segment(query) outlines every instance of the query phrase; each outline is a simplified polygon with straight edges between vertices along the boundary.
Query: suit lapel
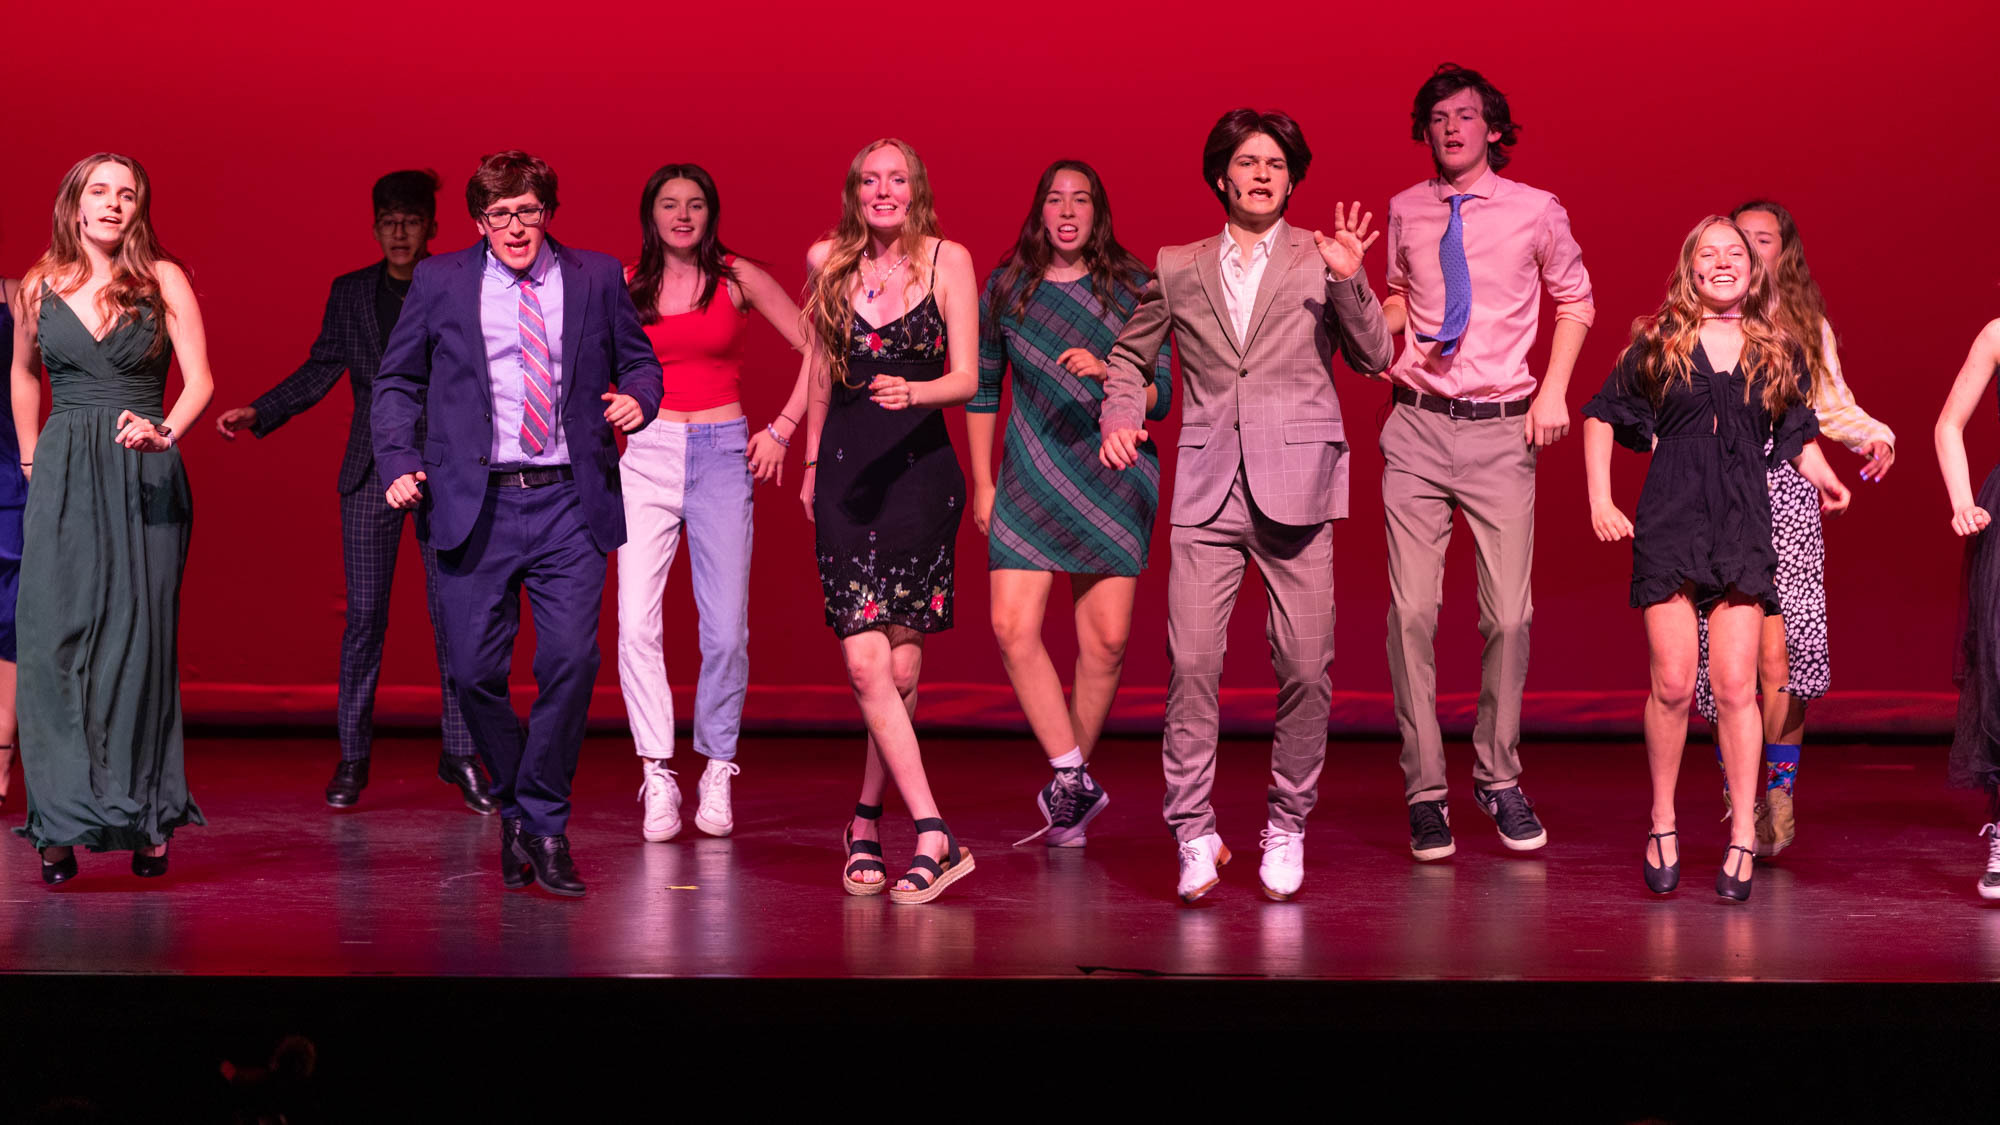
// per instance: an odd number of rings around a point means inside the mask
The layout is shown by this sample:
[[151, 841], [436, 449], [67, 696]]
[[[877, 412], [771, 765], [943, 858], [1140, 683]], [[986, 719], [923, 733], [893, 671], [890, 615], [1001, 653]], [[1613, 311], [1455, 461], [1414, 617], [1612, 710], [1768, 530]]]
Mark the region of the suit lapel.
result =
[[463, 324], [468, 326], [469, 346], [479, 358], [479, 389], [489, 414], [493, 411], [492, 376], [483, 330], [482, 309], [483, 276], [485, 272], [488, 254], [484, 240], [464, 252], [460, 260], [457, 296]]
[[365, 306], [355, 311], [360, 314], [363, 330], [360, 334], [364, 340], [367, 357], [375, 367], [379, 366], [386, 340], [381, 334], [376, 314], [375, 303], [380, 297], [380, 291], [387, 283], [387, 264], [386, 259], [373, 272], [374, 284], [370, 288]]
[[1243, 355], [1243, 348], [1237, 339], [1233, 324], [1227, 312], [1227, 305], [1220, 272], [1218, 257], [1220, 238], [1212, 237], [1195, 245], [1194, 250], [1196, 269], [1202, 289], [1216, 318], [1223, 338], [1238, 356]]
[[1296, 256], [1295, 231], [1281, 218], [1278, 223], [1264, 271], [1259, 280], [1259, 285], [1242, 348], [1246, 354], [1258, 332], [1262, 322], [1280, 290], [1284, 288], [1285, 276]]
[[549, 243], [556, 253], [556, 266], [561, 272], [564, 290], [562, 303], [563, 327], [561, 335], [563, 352], [558, 364], [558, 394], [562, 407], [560, 412], [565, 413], [572, 400], [570, 392], [582, 341], [586, 311], [590, 306], [590, 281], [581, 261], [575, 254], [551, 239]]

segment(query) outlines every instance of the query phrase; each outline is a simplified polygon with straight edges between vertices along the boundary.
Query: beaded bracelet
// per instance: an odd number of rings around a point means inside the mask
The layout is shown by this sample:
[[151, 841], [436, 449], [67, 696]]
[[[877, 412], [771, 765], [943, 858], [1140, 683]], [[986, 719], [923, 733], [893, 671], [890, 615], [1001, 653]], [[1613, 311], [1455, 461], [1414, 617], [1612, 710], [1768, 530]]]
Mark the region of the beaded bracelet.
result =
[[811, 469], [816, 467], [817, 463], [817, 458], [810, 459], [807, 459], [804, 463], [804, 468]]
[[778, 434], [774, 427], [774, 423], [767, 423], [766, 431], [782, 448], [789, 449], [790, 443], [788, 439]]

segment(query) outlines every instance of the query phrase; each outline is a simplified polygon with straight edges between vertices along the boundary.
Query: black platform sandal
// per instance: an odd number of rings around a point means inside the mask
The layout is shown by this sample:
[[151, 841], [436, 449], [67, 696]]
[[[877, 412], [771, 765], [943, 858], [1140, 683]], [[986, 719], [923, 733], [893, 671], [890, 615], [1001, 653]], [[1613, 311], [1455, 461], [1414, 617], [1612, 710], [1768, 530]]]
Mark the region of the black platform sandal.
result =
[[916, 821], [914, 826], [919, 836], [927, 832], [942, 832], [947, 838], [947, 850], [942, 864], [920, 853], [912, 860], [908, 871], [902, 879], [914, 885], [912, 890], [890, 889], [891, 901], [900, 904], [923, 904], [935, 899], [949, 886], [974, 870], [973, 856], [968, 849], [961, 849], [942, 818], [924, 818]]
[[1677, 830], [1664, 833], [1648, 833], [1649, 848], [1657, 852], [1662, 864], [1656, 867], [1647, 856], [1642, 864], [1646, 887], [1655, 894], [1664, 895], [1672, 892], [1677, 888], [1680, 872], [1679, 854], [1672, 865], [1665, 865], [1663, 840], [1668, 837], [1677, 837]]
[[[850, 860], [843, 874], [843, 887], [849, 895], [864, 896], [878, 895], [888, 889], [887, 871], [882, 859], [884, 854], [879, 841], [855, 840], [852, 835], [852, 821], [843, 827], [843, 846]], [[879, 820], [883, 813], [883, 806], [856, 803], [854, 817], [870, 821]], [[881, 872], [882, 878], [876, 881], [859, 880], [856, 876], [867, 871]], [[857, 855], [868, 855], [876, 858], [851, 858]]]
[[1754, 852], [1749, 848], [1732, 844], [1726, 848], [1723, 869], [1717, 873], [1716, 893], [1723, 898], [1735, 901], [1747, 901], [1751, 894], [1753, 878], [1738, 879], [1727, 874], [1731, 852], [1742, 852], [1746, 857], [1737, 870], [1748, 874], [1754, 866]]

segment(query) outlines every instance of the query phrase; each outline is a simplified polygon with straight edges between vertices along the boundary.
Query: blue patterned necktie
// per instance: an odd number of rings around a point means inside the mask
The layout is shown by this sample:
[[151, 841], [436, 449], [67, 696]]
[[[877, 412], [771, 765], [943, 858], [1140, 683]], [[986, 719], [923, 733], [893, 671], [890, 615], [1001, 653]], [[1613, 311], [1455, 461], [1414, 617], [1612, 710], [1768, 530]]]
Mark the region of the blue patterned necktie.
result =
[[552, 433], [554, 380], [551, 372], [552, 362], [539, 300], [528, 278], [519, 280], [517, 314], [524, 382], [524, 408], [523, 423], [519, 436], [522, 449], [530, 455], [541, 454], [546, 448]]
[[1472, 285], [1463, 242], [1462, 202], [1475, 197], [1468, 193], [1449, 197], [1451, 212], [1447, 227], [1438, 247], [1438, 257], [1446, 292], [1445, 312], [1439, 331], [1435, 336], [1418, 335], [1418, 340], [1442, 343], [1441, 355], [1455, 355], [1469, 322], [1472, 302]]

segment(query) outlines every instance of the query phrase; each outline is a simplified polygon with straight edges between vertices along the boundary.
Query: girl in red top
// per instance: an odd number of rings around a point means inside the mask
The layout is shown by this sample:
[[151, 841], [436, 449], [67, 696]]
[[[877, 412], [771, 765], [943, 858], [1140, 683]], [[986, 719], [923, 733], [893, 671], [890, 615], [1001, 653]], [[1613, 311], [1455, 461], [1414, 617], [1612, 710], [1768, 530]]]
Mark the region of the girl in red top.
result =
[[697, 787], [696, 827], [720, 837], [733, 830], [729, 788], [748, 677], [747, 603], [752, 539], [752, 480], [781, 481], [785, 450], [806, 406], [803, 371], [781, 415], [752, 434], [738, 398], [746, 329], [752, 310], [768, 321], [795, 349], [804, 349], [799, 308], [764, 269], [730, 254], [719, 239], [719, 198], [711, 176], [697, 164], [667, 164], [651, 175], [640, 198], [641, 255], [627, 285], [663, 368], [665, 391], [657, 421], [631, 436], [620, 463], [628, 539], [618, 552], [619, 675], [636, 747], [642, 762], [643, 835], [648, 842], [672, 839], [681, 829], [681, 791], [668, 764], [674, 752], [674, 706], [664, 667], [662, 605], [665, 583], [684, 528], [688, 529], [702, 666], [695, 694], [694, 748], [709, 759]]

